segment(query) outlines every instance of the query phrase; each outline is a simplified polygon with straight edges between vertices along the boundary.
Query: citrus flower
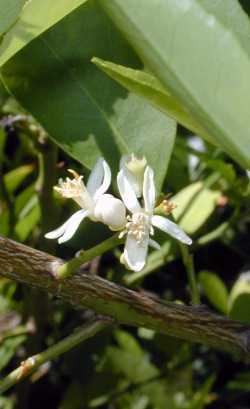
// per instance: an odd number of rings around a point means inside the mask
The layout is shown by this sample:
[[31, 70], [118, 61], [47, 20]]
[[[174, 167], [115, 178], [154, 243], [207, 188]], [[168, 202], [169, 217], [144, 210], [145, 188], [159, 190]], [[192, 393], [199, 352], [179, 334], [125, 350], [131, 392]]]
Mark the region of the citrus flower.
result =
[[82, 221], [87, 217], [95, 222], [101, 222], [108, 226], [112, 230], [120, 230], [126, 223], [126, 210], [122, 201], [114, 197], [113, 195], [105, 193], [109, 188], [111, 181], [111, 171], [106, 161], [100, 157], [91, 173], [86, 186], [83, 181], [83, 176], [78, 175], [74, 170], [68, 170], [74, 177], [73, 179], [67, 178], [64, 182], [61, 178], [58, 184], [59, 185], [53, 188], [64, 197], [67, 198], [72, 198], [81, 208], [81, 210], [76, 211], [62, 226], [46, 234], [45, 237], [49, 239], [54, 239], [58, 238], [58, 242], [61, 243], [65, 242], [72, 238]]
[[125, 264], [130, 269], [134, 271], [140, 271], [145, 266], [149, 245], [157, 249], [161, 246], [150, 237], [154, 235], [154, 227], [158, 228], [183, 243], [190, 245], [192, 241], [178, 225], [165, 217], [158, 215], [154, 215], [154, 211], [156, 198], [154, 178], [154, 173], [151, 167], [147, 166], [144, 173], [143, 184], [143, 207], [138, 200], [133, 186], [129, 181], [123, 168], [120, 170], [117, 177], [118, 188], [123, 201], [125, 205], [131, 214], [127, 218], [127, 222], [124, 230], [120, 233], [120, 237], [126, 236], [124, 251], [121, 257], [121, 262]]

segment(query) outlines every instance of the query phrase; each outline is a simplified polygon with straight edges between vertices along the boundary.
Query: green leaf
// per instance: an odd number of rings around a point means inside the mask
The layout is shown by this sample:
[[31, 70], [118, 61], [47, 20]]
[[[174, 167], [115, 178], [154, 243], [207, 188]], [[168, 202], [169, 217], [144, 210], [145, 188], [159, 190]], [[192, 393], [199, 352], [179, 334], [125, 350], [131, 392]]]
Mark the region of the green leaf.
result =
[[250, 168], [250, 118], [249, 114], [250, 96], [250, 42], [250, 28], [248, 16], [245, 14], [236, 0], [219, 1], [203, 0], [159, 0], [155, 1], [147, 0], [113, 0], [107, 1], [101, 0], [101, 3], [115, 23], [128, 39], [151, 71], [189, 114], [215, 141], [222, 148], [244, 167]]
[[220, 277], [216, 274], [212, 272], [207, 271], [203, 271], [198, 274], [198, 279], [203, 289], [206, 296], [213, 306], [214, 306], [220, 311], [226, 315], [228, 311], [228, 292], [226, 287]]
[[238, 320], [245, 323], [250, 324], [250, 281], [249, 272], [241, 275], [234, 285], [230, 293], [229, 300], [229, 316], [233, 319]]
[[19, 345], [23, 343], [26, 339], [26, 335], [20, 335], [14, 337], [8, 338], [1, 343], [0, 350], [0, 370], [1, 370], [7, 365], [10, 360], [14, 355]]
[[187, 128], [200, 135], [204, 134], [206, 139], [211, 142], [215, 142], [211, 138], [199, 124], [195, 122], [195, 120], [182, 106], [170, 91], [159, 82], [152, 74], [120, 65], [94, 57], [91, 61], [108, 75], [130, 91], [144, 98], [161, 111], [165, 113]]
[[17, 19], [19, 15], [26, 0], [8, 0], [8, 2], [5, 0], [0, 0], [1, 19], [0, 22], [0, 37], [8, 31], [9, 29]]
[[[8, 4], [5, 0], [0, 0], [1, 12], [3, 9], [5, 18], [12, 19], [11, 24], [18, 17], [19, 17], [17, 21], [4, 37], [3, 41], [0, 45], [0, 67], [26, 45], [67, 15], [87, 1], [88, 0], [62, 0], [58, 1], [44, 0], [34, 0], [27, 2], [20, 15], [19, 14], [21, 7], [20, 5], [18, 12], [18, 3], [24, 3], [24, 0], [8, 0]], [[5, 23], [5, 28], [3, 32], [5, 32], [9, 25]], [[11, 2], [12, 4], [12, 8], [8, 7]], [[0, 34], [2, 32], [0, 28]]]
[[158, 375], [159, 373], [158, 369], [151, 363], [148, 356], [145, 351], [141, 348], [139, 344], [132, 335], [127, 332], [123, 331], [115, 331], [115, 337], [119, 346], [117, 347], [110, 346], [107, 351], [107, 355], [109, 363], [114, 373], [121, 374], [127, 378], [130, 382], [135, 383], [140, 382], [144, 382]]
[[27, 165], [23, 165], [17, 168], [10, 171], [4, 175], [4, 180], [8, 193], [14, 193], [14, 192], [25, 179], [34, 169], [34, 167], [31, 163]]
[[[142, 64], [105, 14], [93, 1], [88, 1], [51, 29], [29, 44], [2, 68], [2, 75], [5, 83], [21, 104], [35, 116], [53, 138], [66, 152], [90, 169], [100, 154], [107, 159], [113, 170], [117, 170], [121, 154], [130, 153], [144, 154], [155, 171], [157, 186], [159, 190], [165, 176], [176, 133], [176, 122], [164, 115], [140, 98], [127, 92], [98, 69], [90, 61], [94, 54], [107, 59], [115, 58], [118, 62], [138, 67]], [[28, 62], [32, 59], [32, 65]]]
[[212, 214], [215, 209], [217, 205], [217, 199], [220, 197], [221, 193], [220, 191], [211, 189], [206, 187], [202, 182], [195, 182], [184, 188], [171, 199], [172, 202], [178, 206], [174, 209], [173, 214], [174, 218], [177, 219], [179, 224], [187, 233], [192, 234], [199, 230]]
[[34, 229], [35, 227], [38, 223], [40, 219], [41, 215], [39, 204], [35, 202], [34, 205], [30, 211], [23, 218], [18, 221], [15, 227], [15, 236], [16, 234], [18, 240], [21, 241], [25, 241]]

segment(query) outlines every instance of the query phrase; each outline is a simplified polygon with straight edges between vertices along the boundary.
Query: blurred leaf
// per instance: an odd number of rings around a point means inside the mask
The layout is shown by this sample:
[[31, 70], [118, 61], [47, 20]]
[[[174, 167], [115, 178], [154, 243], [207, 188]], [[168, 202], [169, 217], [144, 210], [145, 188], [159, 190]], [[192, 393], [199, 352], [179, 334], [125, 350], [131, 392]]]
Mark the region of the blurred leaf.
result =
[[219, 1], [203, 0], [159, 0], [155, 2], [148, 0], [126, 0], [113, 0], [107, 1], [101, 0], [102, 5], [142, 58], [152, 72], [157, 77], [170, 93], [204, 131], [201, 136], [212, 138], [223, 149], [244, 167], [250, 168], [250, 118], [248, 108], [250, 104], [250, 79], [249, 75], [250, 65], [250, 28], [248, 16], [245, 14], [236, 0]]
[[0, 234], [4, 235], [8, 235], [9, 231], [10, 223], [10, 214], [9, 210], [6, 206], [6, 204], [0, 202]]
[[237, 374], [236, 375], [233, 379], [228, 382], [227, 387], [230, 390], [238, 390], [243, 391], [249, 393], [250, 377], [250, 371], [246, 371], [248, 372], [241, 372]]
[[172, 202], [177, 205], [173, 212], [174, 218], [178, 220], [181, 227], [189, 234], [195, 233], [208, 219], [211, 215], [215, 209], [217, 205], [217, 200], [220, 196], [221, 192], [217, 190], [212, 190], [204, 186], [203, 182], [196, 182], [191, 184], [183, 189], [178, 193], [171, 198]]
[[35, 205], [30, 211], [27, 215], [18, 221], [15, 227], [15, 236], [16, 234], [18, 240], [23, 241], [25, 241], [38, 223], [40, 219], [41, 214], [39, 205], [36, 203]]
[[27, 165], [24, 165], [10, 171], [4, 175], [4, 180], [6, 188], [9, 194], [14, 193], [14, 192], [25, 179], [34, 169], [34, 166], [31, 164]]
[[199, 390], [195, 393], [193, 398], [188, 406], [188, 409], [202, 409], [206, 407], [209, 402], [209, 394], [213, 385], [215, 381], [215, 377], [213, 375], [209, 377], [208, 377], [203, 384], [203, 385], [200, 386]]
[[15, 400], [14, 396], [10, 397], [7, 398], [7, 397], [0, 396], [0, 409], [14, 409], [15, 405]]
[[[25, 108], [33, 114], [58, 144], [69, 154], [89, 168], [93, 166], [97, 158], [102, 155], [106, 158], [113, 170], [117, 171], [121, 154], [134, 152], [146, 156], [148, 161], [155, 170], [157, 186], [159, 190], [164, 180], [176, 133], [176, 123], [136, 96], [127, 92], [98, 69], [90, 61], [92, 56], [97, 55], [107, 58], [115, 58], [119, 62], [140, 66], [140, 61], [115, 28], [102, 10], [93, 0], [88, 2], [27, 46], [6, 64], [2, 69], [4, 82]], [[32, 66], [28, 63], [32, 58]]]
[[154, 377], [159, 374], [158, 370], [150, 361], [148, 354], [143, 351], [139, 344], [132, 335], [127, 332], [123, 331], [115, 331], [115, 337], [118, 343], [119, 347], [109, 346], [107, 350], [107, 357], [109, 364], [113, 370], [113, 372], [119, 374], [123, 374], [130, 382], [134, 383], [143, 382]]
[[63, 399], [58, 408], [59, 409], [82, 409], [82, 405], [83, 393], [80, 386], [76, 383], [71, 383], [67, 389], [65, 395], [64, 393]]
[[12, 337], [5, 339], [2, 343], [1, 341], [0, 350], [0, 370], [1, 370], [8, 364], [11, 359], [15, 354], [17, 349], [26, 339], [26, 335], [21, 335], [13, 337]]
[[250, 324], [250, 273], [245, 273], [241, 275], [235, 283], [230, 293], [229, 298], [229, 316], [233, 319], [249, 324]]
[[218, 159], [207, 159], [209, 160], [205, 160], [205, 162], [209, 168], [210, 168], [221, 174], [230, 184], [234, 184], [236, 180], [236, 173], [232, 164], [226, 163], [222, 160]]
[[0, 160], [2, 164], [4, 156], [4, 151], [6, 140], [6, 134], [2, 128], [1, 127], [0, 125]]
[[[33, 1], [28, 1], [18, 19], [14, 25], [5, 36], [0, 46], [0, 66], [2, 65], [31, 41], [55, 24], [61, 19], [78, 7], [83, 4], [87, 0], [71, 0], [70, 2], [67, 0], [54, 1], [46, 0], [41, 1], [39, 0], [31, 0]], [[15, 11], [16, 15], [15, 19], [18, 16], [19, 12], [17, 13], [18, 6], [12, 9], [8, 6], [11, 2], [13, 6], [18, 3], [23, 4], [25, 0], [10, 0], [7, 4], [5, 0], [0, 0], [0, 5], [6, 16], [13, 16]]]
[[226, 287], [220, 277], [216, 274], [212, 272], [206, 271], [201, 271], [198, 276], [199, 281], [203, 288], [204, 292], [206, 296], [213, 306], [214, 306], [220, 311], [226, 315], [228, 311], [228, 292]]
[[8, 0], [8, 2], [5, 1], [7, 0], [0, 0], [1, 19], [0, 22], [0, 42], [1, 40], [1, 36], [6, 33], [17, 19], [19, 15], [26, 0]]
[[15, 209], [15, 213], [16, 217], [20, 216], [21, 218], [22, 214], [20, 214], [23, 209], [27, 209], [27, 204], [31, 203], [30, 202], [30, 201], [34, 201], [34, 195], [36, 199], [36, 202], [38, 199], [36, 194], [35, 193], [35, 186], [36, 185], [32, 184], [30, 185], [19, 193], [15, 198], [15, 202], [14, 205]]

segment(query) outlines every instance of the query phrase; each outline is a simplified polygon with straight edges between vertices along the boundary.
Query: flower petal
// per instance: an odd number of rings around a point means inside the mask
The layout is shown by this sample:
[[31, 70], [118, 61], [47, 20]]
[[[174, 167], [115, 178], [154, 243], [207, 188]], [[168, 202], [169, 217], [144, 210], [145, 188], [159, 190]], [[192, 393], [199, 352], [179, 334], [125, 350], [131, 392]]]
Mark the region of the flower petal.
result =
[[88, 212], [84, 210], [80, 210], [76, 212], [63, 224], [63, 225], [56, 229], [46, 234], [45, 237], [48, 239], [54, 239], [59, 238], [58, 243], [62, 243], [65, 242], [71, 238], [74, 234], [79, 226], [79, 225], [84, 218], [88, 216]]
[[94, 199], [95, 200], [99, 197], [106, 192], [110, 185], [111, 181], [111, 172], [109, 166], [106, 161], [102, 158], [99, 158], [90, 175], [88, 181], [87, 185], [87, 189], [90, 194]]
[[127, 178], [125, 173], [123, 169], [118, 172], [117, 179], [117, 183], [120, 194], [124, 203], [128, 210], [132, 212], [133, 213], [141, 210], [141, 207], [136, 196], [136, 194], [132, 186]]
[[134, 271], [138, 271], [142, 270], [145, 265], [148, 251], [148, 247], [149, 237], [145, 238], [144, 242], [138, 243], [135, 238], [129, 235], [128, 234], [124, 248], [123, 259], [128, 268]]
[[152, 218], [152, 225], [156, 227], [173, 237], [185, 244], [189, 245], [193, 244], [191, 238], [187, 236], [187, 235], [178, 225], [166, 218], [161, 216], [155, 215]]
[[156, 197], [155, 189], [154, 176], [154, 172], [152, 168], [148, 166], [147, 167], [144, 173], [143, 190], [144, 205], [146, 212], [152, 214], [154, 209], [155, 203], [155, 195]]
[[157, 250], [160, 250], [161, 248], [161, 246], [154, 240], [150, 238], [149, 241], [149, 246]]

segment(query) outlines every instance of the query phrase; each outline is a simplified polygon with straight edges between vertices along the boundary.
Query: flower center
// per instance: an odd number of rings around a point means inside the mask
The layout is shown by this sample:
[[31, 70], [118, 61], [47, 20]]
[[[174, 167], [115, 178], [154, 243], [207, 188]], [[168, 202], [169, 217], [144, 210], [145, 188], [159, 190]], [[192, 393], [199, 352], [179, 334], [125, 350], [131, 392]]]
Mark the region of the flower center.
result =
[[67, 198], [71, 198], [76, 201], [80, 207], [91, 210], [93, 206], [93, 202], [83, 182], [83, 176], [81, 176], [73, 170], [69, 169], [68, 171], [73, 174], [74, 178], [72, 179], [71, 179], [67, 177], [65, 181], [61, 179], [59, 180], [58, 184], [59, 185], [54, 187], [55, 190], [60, 193], [63, 197]]
[[132, 216], [127, 216], [128, 221], [126, 225], [126, 230], [127, 234], [133, 236], [137, 242], [138, 244], [143, 242], [148, 236], [150, 234], [154, 234], [154, 232], [153, 228], [151, 224], [151, 217], [147, 214], [143, 212], [140, 212], [132, 214]]

